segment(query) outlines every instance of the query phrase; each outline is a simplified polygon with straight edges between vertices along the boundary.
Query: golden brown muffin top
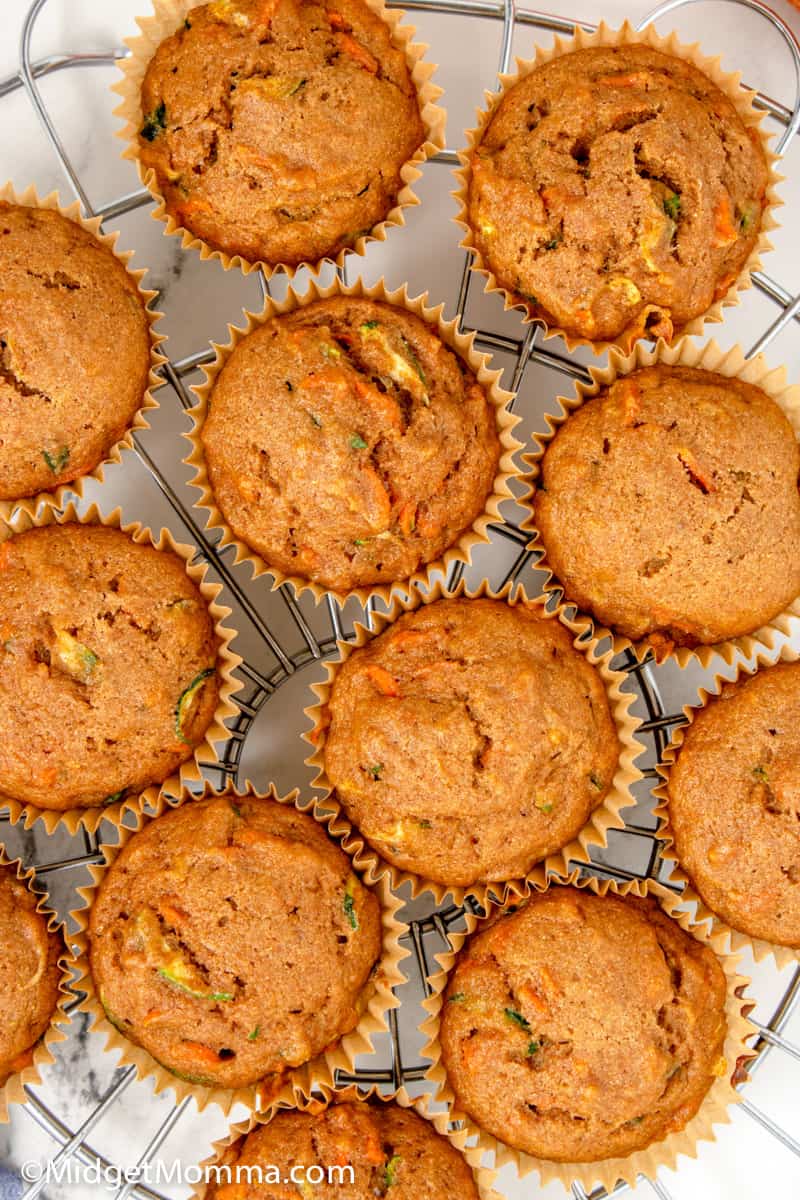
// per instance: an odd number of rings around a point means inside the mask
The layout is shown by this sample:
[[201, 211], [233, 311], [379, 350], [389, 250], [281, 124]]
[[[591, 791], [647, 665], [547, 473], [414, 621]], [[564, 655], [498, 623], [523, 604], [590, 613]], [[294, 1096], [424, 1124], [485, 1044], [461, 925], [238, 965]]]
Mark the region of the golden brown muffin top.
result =
[[36, 911], [37, 897], [17, 878], [15, 868], [3, 865], [0, 869], [0, 1001], [3, 1017], [0, 1027], [0, 1087], [12, 1076], [31, 1064], [35, 1045], [48, 1028], [58, 1001], [60, 978], [59, 958], [65, 950], [59, 933], [48, 931], [48, 917]]
[[708, 907], [735, 928], [750, 936], [800, 949], [800, 663], [785, 663], [761, 670], [754, 676], [724, 687], [719, 698], [712, 699], [696, 715], [669, 776], [669, 811], [676, 853]]
[[0, 203], [0, 500], [32, 496], [91, 472], [124, 434], [144, 399], [150, 363], [149, 322], [135, 282], [118, 258], [84, 228], [53, 210]]
[[534, 514], [549, 562], [570, 600], [634, 641], [649, 636], [657, 647], [713, 643], [751, 632], [775, 617], [800, 594], [800, 448], [790, 422], [776, 402], [754, 385], [706, 371], [658, 365], [623, 376], [575, 411], [556, 433], [543, 458]]
[[[418, 1113], [391, 1102], [370, 1102], [341, 1101], [314, 1115], [293, 1110], [278, 1113], [269, 1123], [260, 1125], [228, 1149], [219, 1159], [220, 1167], [230, 1167], [232, 1182], [210, 1187], [207, 1200], [256, 1200], [273, 1194], [270, 1188], [236, 1180], [236, 1167], [261, 1167], [266, 1180], [269, 1167], [276, 1167], [284, 1179], [292, 1168], [322, 1168], [325, 1177], [312, 1185], [305, 1175], [295, 1188], [303, 1196], [303, 1182], [314, 1200], [374, 1200], [374, 1196], [389, 1195], [395, 1200], [439, 1200], [478, 1200], [479, 1195], [472, 1170], [458, 1150]], [[273, 1195], [283, 1194], [279, 1187]]]
[[150, 822], [128, 842], [105, 875], [92, 908], [90, 924], [90, 965], [96, 988], [109, 1020], [168, 1069], [189, 1081], [226, 1088], [243, 1087], [309, 1061], [357, 1024], [364, 1001], [364, 988], [381, 949], [380, 904], [350, 870], [350, 861], [312, 818], [276, 801], [232, 794], [188, 802]]
[[649, 331], [669, 338], [725, 294], [739, 274], [759, 235], [767, 183], [766, 159], [757, 130], [746, 127], [730, 100], [694, 65], [641, 44], [585, 49], [562, 55], [535, 70], [506, 92], [472, 156], [467, 210], [476, 245], [501, 285], [528, 301], [531, 312], [574, 335], [592, 340], [633, 340]]
[[518, 877], [573, 838], [609, 790], [621, 751], [601, 676], [574, 646], [564, 626], [523, 606], [487, 599], [440, 600], [407, 614], [345, 661], [335, 678], [328, 704], [330, 725], [325, 742], [325, 768], [330, 781], [349, 818], [379, 854], [397, 866], [442, 883], [460, 885]]
[[431, 326], [403, 308], [365, 299], [336, 297], [307, 305], [256, 328], [235, 347], [215, 382], [202, 435], [210, 483], [220, 510], [235, 534], [262, 556], [268, 565], [339, 591], [403, 579], [441, 555], [482, 514], [499, 466], [500, 446], [493, 407], [468, 366], [442, 342]]
[[178, 556], [136, 543], [118, 529], [70, 523], [37, 528], [12, 537], [0, 546], [0, 785], [4, 796], [52, 810], [99, 805], [161, 782], [191, 755], [211, 721], [217, 705], [217, 640], [205, 601]]
[[191, 10], [183, 25], [159, 45], [147, 69], [140, 96], [144, 121], [138, 139], [142, 165], [155, 171], [157, 185], [175, 219], [213, 248], [252, 261], [295, 264], [338, 253], [386, 217], [402, 185], [400, 170], [426, 139], [416, 93], [403, 50], [394, 45], [389, 26], [361, 0], [218, 0]]
[[629, 1154], [684, 1127], [698, 1109], [715, 1077], [727, 1070], [722, 1054], [726, 1033], [724, 972], [713, 952], [681, 929], [652, 899], [599, 897], [585, 890], [556, 886], [535, 895], [518, 912], [502, 917], [467, 942], [450, 977], [444, 999], [441, 1030], [443, 1062], [458, 1105], [485, 1130], [512, 1147], [552, 1161], [581, 1162]]

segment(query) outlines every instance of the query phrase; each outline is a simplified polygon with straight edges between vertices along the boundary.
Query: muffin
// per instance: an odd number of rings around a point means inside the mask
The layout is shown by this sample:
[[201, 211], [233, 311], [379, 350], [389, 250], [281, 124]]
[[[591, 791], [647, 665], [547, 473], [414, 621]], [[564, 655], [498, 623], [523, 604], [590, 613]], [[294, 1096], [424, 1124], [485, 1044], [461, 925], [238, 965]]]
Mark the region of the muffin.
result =
[[[398, 1200], [451, 1200], [479, 1200], [474, 1174], [459, 1151], [416, 1112], [392, 1102], [349, 1101], [335, 1103], [317, 1113], [284, 1110], [236, 1141], [219, 1159], [221, 1171], [226, 1165], [235, 1179], [238, 1167], [243, 1180], [238, 1183], [212, 1183], [203, 1200], [256, 1200], [264, 1195], [263, 1186], [247, 1182], [245, 1167], [266, 1169], [276, 1166], [285, 1179], [293, 1167], [299, 1176], [305, 1166], [304, 1178], [294, 1186], [304, 1196], [303, 1184], [316, 1200], [370, 1200], [389, 1193]], [[324, 1175], [310, 1183], [320, 1168]]]
[[4, 1015], [0, 1030], [0, 1088], [13, 1076], [32, 1064], [36, 1046], [49, 1026], [58, 1003], [61, 974], [58, 962], [65, 949], [58, 933], [49, 930], [47, 917], [36, 910], [37, 898], [17, 876], [14, 866], [0, 865], [0, 1001]]
[[668, 814], [676, 855], [707, 906], [736, 930], [769, 942], [800, 950], [800, 663], [780, 663], [734, 684], [728, 684], [694, 716], [668, 778]]
[[394, 865], [440, 883], [463, 886], [524, 876], [533, 864], [573, 839], [609, 791], [621, 750], [601, 675], [573, 645], [565, 627], [525, 606], [491, 599], [444, 599], [411, 611], [346, 659], [334, 677], [324, 719], [329, 721], [323, 753], [328, 781], [353, 824], [379, 854]]
[[217, 646], [213, 623], [204, 599], [177, 555], [136, 543], [119, 529], [73, 523], [29, 529], [0, 544], [0, 796], [54, 811], [97, 806], [161, 783], [191, 756], [213, 718], [218, 701]]
[[0, 381], [0, 500], [11, 500], [38, 495], [93, 471], [125, 433], [143, 404], [148, 382], [151, 348], [148, 316], [135, 280], [115, 254], [83, 227], [54, 210], [0, 202]]
[[660, 335], [668, 339], [726, 295], [758, 241], [768, 182], [768, 167], [757, 127], [747, 127], [730, 99], [697, 66], [643, 44], [597, 45], [560, 55], [539, 66], [507, 90], [476, 142], [469, 164], [466, 216], [474, 245], [496, 281], [533, 315], [577, 338], [628, 344], [641, 336]]
[[188, 802], [150, 822], [127, 842], [104, 875], [90, 912], [89, 961], [95, 989], [109, 1021], [168, 1070], [193, 1083], [224, 1088], [241, 1088], [267, 1078], [274, 1083], [292, 1068], [308, 1062], [355, 1027], [368, 1000], [367, 983], [381, 952], [380, 903], [351, 872], [350, 861], [312, 818], [274, 800], [231, 793]]
[[598, 896], [584, 889], [555, 887], [533, 895], [523, 908], [494, 922], [466, 942], [448, 982], [441, 1018], [442, 1061], [458, 1107], [486, 1131], [513, 1148], [547, 1160], [578, 1163], [628, 1155], [683, 1128], [698, 1109], [715, 1078], [727, 1071], [724, 1059], [726, 980], [716, 955], [673, 922], [652, 898]]
[[744, 381], [688, 367], [659, 364], [624, 375], [581, 406], [558, 429], [543, 457], [534, 520], [541, 534], [548, 561], [568, 599], [632, 641], [648, 638], [657, 650], [713, 643], [751, 633], [778, 615], [800, 594], [800, 448], [790, 422], [778, 404], [759, 388]]
[[273, 317], [253, 330], [234, 346], [215, 381], [201, 435], [210, 485], [223, 517], [234, 533], [270, 566], [340, 592], [404, 578], [436, 559], [462, 535], [484, 511], [498, 469], [501, 450], [494, 407], [465, 361], [443, 344], [434, 328], [405, 308], [357, 297], [334, 296]]
[[213, 249], [252, 262], [293, 265], [337, 254], [386, 218], [402, 186], [401, 169], [425, 141], [425, 131], [404, 50], [394, 43], [389, 26], [362, 0], [341, 0], [327, 5], [316, 0], [219, 0], [191, 9], [183, 24], [157, 47], [142, 81], [138, 151], [143, 168], [152, 170], [169, 215]]

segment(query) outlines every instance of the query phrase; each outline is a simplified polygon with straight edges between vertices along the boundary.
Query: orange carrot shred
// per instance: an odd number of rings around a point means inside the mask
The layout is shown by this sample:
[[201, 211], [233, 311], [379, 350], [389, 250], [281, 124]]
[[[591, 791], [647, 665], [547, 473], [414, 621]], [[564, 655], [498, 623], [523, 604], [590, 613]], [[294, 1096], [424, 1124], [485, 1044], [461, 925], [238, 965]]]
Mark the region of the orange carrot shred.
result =
[[377, 75], [378, 63], [370, 51], [349, 34], [344, 32], [339, 32], [334, 36], [338, 46], [363, 68], [373, 75]]
[[736, 241], [738, 237], [738, 231], [735, 224], [733, 210], [730, 198], [727, 192], [723, 192], [714, 209], [715, 234], [713, 245], [718, 248], [728, 245]]
[[400, 697], [399, 685], [392, 675], [384, 668], [378, 665], [371, 664], [366, 667], [365, 672], [375, 686], [382, 695], [393, 697]]

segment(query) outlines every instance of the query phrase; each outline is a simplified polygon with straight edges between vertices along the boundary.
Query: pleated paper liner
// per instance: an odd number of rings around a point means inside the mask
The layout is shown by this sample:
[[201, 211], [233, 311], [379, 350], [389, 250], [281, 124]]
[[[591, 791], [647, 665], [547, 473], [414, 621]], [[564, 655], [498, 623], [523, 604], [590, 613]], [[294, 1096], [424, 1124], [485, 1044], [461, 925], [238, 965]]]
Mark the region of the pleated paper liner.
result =
[[[55, 488], [52, 492], [44, 491], [25, 499], [26, 503], [36, 506], [43, 501], [62, 508], [69, 496], [74, 495], [83, 498], [86, 481], [91, 479], [103, 483], [106, 466], [121, 462], [122, 451], [134, 448], [133, 432], [150, 428], [146, 413], [160, 406], [152, 391], [161, 384], [156, 369], [167, 360], [158, 348], [167, 338], [155, 328], [163, 313], [149, 306], [157, 297], [159, 292], [143, 287], [147, 269], [133, 269], [130, 265], [134, 252], [116, 250], [119, 232], [111, 234], [102, 232], [100, 218], [85, 219], [77, 201], [63, 207], [55, 190], [41, 199], [32, 184], [18, 194], [10, 182], [0, 187], [0, 200], [14, 205], [54, 210], [84, 229], [123, 263], [142, 300], [149, 326], [150, 348], [150, 366], [147, 387], [143, 395], [141, 405], [122, 437], [109, 448], [105, 456], [93, 470]], [[0, 500], [0, 517], [9, 517], [22, 500]]]
[[[408, 883], [412, 898], [428, 890], [440, 906], [447, 894], [460, 906], [468, 896], [479, 902], [508, 903], [527, 894], [530, 878], [538, 878], [539, 866], [532, 866], [533, 875], [496, 882], [479, 882], [466, 886], [447, 885], [419, 876], [385, 861], [351, 822], [326, 776], [324, 757], [327, 722], [324, 714], [339, 668], [355, 650], [367, 644], [406, 613], [442, 599], [465, 597], [469, 599], [487, 598], [525, 606], [550, 620], [541, 602], [527, 601], [521, 589], [510, 583], [495, 592], [485, 580], [475, 589], [469, 590], [463, 580], [452, 590], [438, 580], [425, 596], [417, 590], [408, 596], [394, 595], [388, 615], [373, 613], [374, 632], [356, 622], [353, 641], [337, 641], [338, 658], [326, 662], [327, 679], [310, 687], [318, 701], [304, 710], [314, 727], [302, 736], [314, 748], [306, 763], [317, 770], [313, 786], [325, 789], [326, 795], [315, 803], [315, 812], [370, 882], [387, 876], [394, 892]], [[609, 829], [623, 828], [622, 810], [634, 804], [632, 787], [642, 776], [634, 763], [645, 747], [635, 737], [638, 722], [631, 712], [634, 694], [622, 690], [626, 674], [611, 668], [611, 652], [601, 653], [596, 644], [575, 637], [574, 646], [600, 674], [621, 747], [617, 768], [609, 791], [574, 839], [545, 860], [548, 870], [563, 871], [570, 859], [589, 860], [591, 846], [606, 847]]]
[[[548, 876], [543, 869], [530, 880], [530, 892], [541, 892], [552, 886], [586, 887], [602, 897], [610, 891], [619, 896], [655, 897], [664, 911], [695, 939], [711, 948], [717, 954], [727, 979], [726, 1015], [728, 1027], [723, 1051], [727, 1074], [715, 1078], [697, 1113], [684, 1128], [628, 1156], [590, 1162], [564, 1163], [532, 1157], [503, 1144], [487, 1133], [458, 1108], [441, 1059], [439, 1033], [442, 999], [449, 975], [466, 940], [484, 923], [466, 911], [466, 932], [448, 934], [454, 950], [436, 956], [440, 968], [428, 980], [434, 992], [422, 1005], [431, 1014], [419, 1028], [430, 1039], [423, 1049], [423, 1055], [433, 1060], [425, 1078], [436, 1087], [434, 1100], [447, 1103], [451, 1121], [461, 1121], [468, 1136], [477, 1136], [478, 1149], [493, 1151], [497, 1168], [513, 1163], [521, 1176], [535, 1170], [544, 1186], [556, 1179], [570, 1192], [576, 1182], [589, 1194], [597, 1184], [611, 1192], [620, 1179], [634, 1187], [640, 1174], [653, 1179], [661, 1166], [674, 1169], [679, 1153], [696, 1159], [699, 1141], [715, 1141], [714, 1126], [730, 1121], [729, 1106], [741, 1100], [735, 1086], [748, 1078], [744, 1065], [754, 1055], [747, 1042], [757, 1031], [747, 1017], [754, 1005], [743, 996], [751, 981], [737, 972], [738, 958], [725, 952], [725, 936], [694, 923], [688, 913], [677, 911], [682, 900], [654, 881], [631, 881], [621, 884], [591, 876], [581, 879], [578, 871]], [[488, 906], [487, 921], [503, 913], [509, 906]], [[637, 970], [634, 958], [630, 970]]]
[[[766, 198], [758, 240], [738, 276], [725, 293], [703, 313], [675, 331], [675, 335], [701, 335], [705, 323], [720, 323], [723, 307], [739, 304], [738, 293], [750, 287], [752, 273], [761, 269], [761, 254], [773, 248], [767, 234], [778, 226], [773, 210], [783, 203], [777, 195], [777, 186], [783, 177], [776, 172], [777, 157], [769, 148], [770, 135], [762, 128], [763, 112], [758, 112], [753, 103], [756, 93], [741, 87], [741, 73], [728, 73], [721, 69], [721, 57], [709, 58], [702, 54], [697, 43], [685, 46], [674, 33], [662, 38], [651, 24], [637, 32], [627, 20], [618, 31], [602, 21], [595, 33], [589, 33], [579, 27], [571, 39], [556, 35], [553, 48], [534, 47], [535, 57], [531, 59], [516, 59], [517, 72], [499, 75], [500, 89], [496, 92], [485, 92], [486, 106], [477, 112], [478, 125], [466, 133], [467, 145], [459, 154], [460, 165], [454, 172], [458, 185], [454, 192], [459, 208], [455, 221], [465, 232], [460, 244], [472, 257], [471, 269], [485, 278], [485, 293], [497, 293], [503, 298], [505, 310], [516, 309], [521, 312], [524, 324], [536, 321], [544, 325], [544, 337], [562, 336], [570, 352], [578, 346], [588, 346], [599, 355], [614, 347], [627, 354], [637, 337], [650, 337], [644, 328], [625, 331], [613, 340], [594, 340], [576, 335], [555, 324], [550, 324], [519, 296], [500, 284], [474, 241], [468, 218], [468, 194], [471, 175], [471, 158], [497, 108], [508, 91], [518, 82], [546, 63], [577, 50], [600, 46], [619, 46], [639, 43], [692, 64], [704, 73], [731, 101], [746, 127], [757, 129], [769, 168]], [[642, 326], [650, 312], [659, 307], [652, 304], [644, 310], [641, 320]]]
[[165, 224], [165, 235], [180, 236], [182, 248], [198, 251], [202, 260], [217, 259], [225, 269], [240, 268], [245, 275], [258, 268], [268, 277], [280, 270], [291, 280], [303, 265], [316, 272], [326, 261], [342, 267], [349, 251], [363, 256], [369, 241], [386, 241], [388, 228], [405, 225], [403, 210], [421, 203], [412, 188], [421, 176], [421, 166], [445, 147], [446, 112], [437, 102], [443, 93], [432, 81], [436, 66], [423, 60], [428, 47], [414, 41], [416, 29], [403, 23], [404, 12], [386, 8], [384, 0], [365, 0], [371, 10], [390, 27], [393, 43], [404, 51], [411, 78], [416, 90], [426, 140], [400, 170], [402, 186], [392, 207], [384, 219], [333, 258], [328, 256], [294, 265], [249, 260], [215, 249], [178, 222], [167, 210], [164, 196], [158, 189], [155, 170], [143, 167], [139, 156], [138, 135], [143, 123], [140, 92], [148, 66], [159, 45], [179, 28], [190, 11], [199, 6], [196, 0], [153, 0], [153, 15], [137, 18], [141, 35], [125, 40], [131, 56], [119, 62], [123, 78], [111, 88], [122, 99], [114, 113], [124, 121], [124, 127], [116, 134], [127, 144], [121, 156], [135, 162], [142, 183], [157, 202], [151, 216]]
[[[26, 1103], [25, 1085], [41, 1083], [40, 1069], [56, 1060], [52, 1048], [67, 1038], [64, 1029], [70, 1019], [65, 1006], [73, 998], [68, 988], [71, 975], [68, 966], [68, 953], [65, 945], [63, 954], [59, 959], [61, 978], [59, 985], [59, 996], [49, 1026], [32, 1048], [32, 1061], [20, 1071], [10, 1076], [0, 1088], [0, 1126], [9, 1120], [9, 1105]], [[49, 906], [47, 892], [39, 893], [32, 886], [37, 874], [33, 868], [26, 869], [20, 859], [9, 859], [4, 846], [0, 841], [0, 867], [9, 867], [15, 870], [16, 877], [30, 891], [39, 897], [35, 910], [46, 917], [48, 930], [59, 934], [63, 939], [61, 922]]]
[[404, 1087], [388, 1093], [381, 1092], [377, 1086], [360, 1088], [354, 1085], [343, 1087], [322, 1087], [312, 1097], [297, 1092], [289, 1085], [279, 1093], [264, 1112], [251, 1114], [249, 1118], [232, 1125], [227, 1136], [214, 1142], [212, 1153], [200, 1164], [202, 1180], [191, 1189], [196, 1200], [205, 1200], [212, 1178], [208, 1178], [209, 1168], [222, 1167], [233, 1162], [232, 1150], [236, 1143], [259, 1125], [267, 1124], [280, 1112], [294, 1109], [304, 1113], [317, 1114], [338, 1101], [376, 1101], [382, 1103], [394, 1102], [403, 1108], [412, 1109], [425, 1120], [463, 1156], [472, 1171], [480, 1200], [502, 1200], [498, 1193], [492, 1190], [495, 1173], [482, 1165], [480, 1151], [466, 1146], [467, 1135], [465, 1131], [450, 1129], [446, 1112], [432, 1112], [430, 1105], [431, 1096], [427, 1093], [412, 1098]]
[[[278, 1092], [258, 1083], [245, 1088], [227, 1089], [192, 1084], [171, 1073], [145, 1050], [126, 1038], [109, 1022], [95, 990], [89, 966], [89, 917], [95, 895], [107, 870], [121, 850], [146, 823], [145, 815], [140, 811], [135, 814], [135, 823], [121, 828], [119, 844], [102, 846], [105, 860], [103, 866], [90, 866], [91, 886], [78, 888], [85, 905], [70, 914], [78, 929], [73, 941], [78, 978], [74, 988], [86, 994], [79, 1008], [90, 1016], [90, 1028], [104, 1036], [106, 1051], [120, 1052], [119, 1065], [134, 1065], [138, 1079], [151, 1078], [157, 1095], [171, 1089], [177, 1103], [190, 1096], [194, 1098], [200, 1111], [213, 1102], [227, 1114], [235, 1103], [243, 1103], [252, 1109], [263, 1109]], [[377, 897], [381, 905], [382, 937], [381, 957], [361, 996], [362, 1012], [357, 1026], [315, 1058], [290, 1072], [277, 1087], [291, 1086], [299, 1096], [310, 1097], [314, 1088], [321, 1085], [333, 1086], [335, 1071], [352, 1071], [356, 1056], [374, 1052], [373, 1036], [387, 1031], [386, 1013], [400, 1005], [392, 989], [405, 980], [398, 964], [410, 953], [400, 946], [400, 937], [404, 927], [396, 917], [402, 903], [392, 896], [385, 881], [380, 881], [370, 889]], [[205, 797], [220, 796], [268, 798], [306, 813], [308, 805], [302, 803], [297, 789], [286, 796], [278, 795], [273, 786], [267, 793], [259, 793], [248, 784], [242, 789], [232, 787], [216, 789], [207, 784], [201, 793], [193, 794], [184, 789], [174, 803], [162, 794], [154, 803], [151, 820], [170, 809]]]
[[178, 772], [158, 785], [149, 786], [143, 793], [129, 796], [105, 805], [61, 810], [48, 810], [29, 803], [23, 803], [3, 793], [0, 780], [0, 807], [7, 807], [12, 824], [21, 822], [27, 830], [40, 820], [48, 834], [63, 825], [71, 835], [81, 828], [93, 833], [104, 820], [119, 826], [129, 812], [137, 813], [146, 805], [154, 804], [161, 793], [174, 791], [201, 780], [200, 766], [219, 762], [216, 744], [230, 737], [223, 722], [239, 713], [231, 697], [243, 686], [233, 673], [242, 660], [230, 647], [237, 633], [225, 623], [232, 610], [218, 602], [222, 587], [208, 579], [208, 565], [194, 561], [195, 547], [175, 541], [169, 530], [163, 528], [158, 536], [137, 522], [123, 522], [121, 509], [117, 508], [105, 517], [94, 503], [81, 516], [72, 501], [59, 513], [49, 504], [36, 512], [31, 501], [19, 501], [13, 520], [0, 517], [0, 545], [15, 534], [37, 527], [75, 523], [120, 529], [135, 543], [154, 546], [159, 551], [173, 553], [184, 561], [187, 575], [198, 588], [208, 608], [218, 643], [217, 658], [218, 704], [212, 720], [192, 757], [182, 764]]
[[[738, 344], [725, 352], [714, 340], [700, 346], [688, 338], [682, 338], [670, 347], [661, 338], [653, 348], [639, 342], [627, 357], [612, 349], [607, 367], [590, 367], [591, 384], [576, 383], [575, 395], [556, 398], [563, 411], [558, 417], [547, 416], [548, 431], [534, 436], [535, 451], [523, 457], [530, 470], [531, 497], [535, 492], [543, 458], [549, 444], [573, 412], [620, 377], [644, 367], [660, 364], [692, 367], [743, 380], [760, 388], [781, 407], [800, 441], [800, 385], [787, 386], [785, 367], [770, 368], [763, 354], [748, 360]], [[668, 656], [658, 647], [653, 648], [648, 637], [635, 642], [613, 629], [604, 626], [565, 597], [563, 587], [547, 560], [547, 552], [536, 524], [535, 514], [522, 527], [533, 535], [528, 549], [542, 555], [536, 567], [548, 574], [541, 591], [549, 606], [572, 631], [601, 640], [610, 636], [616, 653], [630, 649], [640, 662], [652, 648], [658, 660]], [[706, 669], [717, 654], [730, 666], [737, 650], [750, 657], [758, 645], [771, 646], [774, 633], [788, 633], [790, 617], [800, 616], [800, 597], [767, 624], [748, 633], [711, 645], [673, 647], [667, 654], [682, 668], [694, 660]]]
[[662, 780], [652, 789], [657, 802], [653, 813], [661, 820], [657, 836], [663, 840], [661, 856], [671, 867], [670, 884], [684, 886], [680, 902], [696, 904], [696, 923], [708, 923], [711, 928], [729, 938], [731, 951], [737, 954], [748, 948], [759, 963], [771, 955], [779, 968], [800, 963], [800, 950], [753, 937], [732, 927], [707, 906], [677, 857], [669, 818], [668, 795], [668, 783], [669, 775], [685, 739], [686, 731], [700, 711], [719, 695], [725, 685], [730, 682], [739, 682], [755, 674], [758, 670], [782, 662], [797, 662], [800, 658], [800, 651], [785, 643], [778, 654], [766, 647], [756, 647], [754, 665], [738, 662], [734, 679], [717, 674], [710, 689], [698, 688], [698, 703], [682, 707], [687, 724], [675, 728], [657, 769]]
[[[205, 368], [205, 381], [193, 388], [198, 402], [190, 411], [194, 427], [186, 436], [193, 449], [184, 461], [196, 470], [191, 484], [200, 490], [201, 496], [194, 506], [207, 511], [206, 529], [222, 531], [217, 547], [235, 546], [235, 563], [246, 561], [251, 565], [254, 579], [266, 573], [273, 577], [272, 591], [289, 582], [297, 595], [309, 590], [318, 604], [326, 595], [335, 595], [341, 602], [355, 596], [363, 606], [370, 597], [380, 598], [388, 604], [395, 585], [427, 584], [433, 571], [445, 572], [456, 562], [470, 563], [474, 546], [489, 541], [488, 527], [494, 522], [502, 521], [500, 506], [505, 500], [514, 498], [509, 483], [512, 478], [521, 478], [521, 473], [514, 461], [514, 455], [523, 446], [512, 433], [520, 419], [512, 414], [508, 406], [513, 397], [499, 386], [502, 371], [489, 368], [490, 357], [480, 353], [474, 347], [475, 333], [459, 333], [456, 319], [446, 321], [443, 316], [444, 304], [431, 308], [427, 306], [428, 293], [410, 298], [406, 285], [388, 293], [382, 279], [368, 288], [360, 280], [346, 287], [338, 279], [324, 288], [312, 280], [307, 291], [300, 296], [290, 285], [285, 301], [279, 302], [268, 297], [261, 313], [256, 315], [245, 311], [245, 328], [229, 325], [230, 340], [223, 346], [213, 343], [215, 361]], [[353, 297], [388, 303], [412, 313], [431, 325], [442, 341], [469, 366], [483, 388], [496, 414], [501, 453], [497, 476], [483, 512], [463, 534], [434, 562], [422, 566], [408, 579], [355, 588], [345, 593], [334, 591], [298, 575], [287, 576], [276, 567], [271, 566], [244, 542], [236, 537], [218, 507], [208, 476], [201, 436], [215, 382], [229, 355], [248, 334], [271, 319], [333, 296]]]

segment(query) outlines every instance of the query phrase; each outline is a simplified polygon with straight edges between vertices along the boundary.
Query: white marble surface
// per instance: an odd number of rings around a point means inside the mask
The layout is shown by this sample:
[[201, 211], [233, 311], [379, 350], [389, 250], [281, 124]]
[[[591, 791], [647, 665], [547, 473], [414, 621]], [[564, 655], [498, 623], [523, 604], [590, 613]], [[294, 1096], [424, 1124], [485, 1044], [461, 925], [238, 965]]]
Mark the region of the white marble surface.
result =
[[[260, 307], [258, 283], [181, 252], [142, 209], [119, 220], [123, 246], [136, 248], [136, 264], [150, 268], [152, 285], [160, 287], [171, 356], [178, 357], [225, 336], [227, 323], [239, 319], [242, 306]], [[800, 1160], [741, 1111], [736, 1111], [713, 1145], [703, 1145], [697, 1161], [681, 1160], [678, 1172], [661, 1172], [662, 1182], [674, 1200], [763, 1200], [800, 1195]], [[60, 73], [43, 80], [42, 92], [94, 205], [139, 186], [132, 166], [120, 160], [110, 87], [116, 72], [105, 68]], [[423, 203], [383, 247], [372, 245], [365, 261], [352, 266], [371, 280], [384, 273], [391, 286], [405, 282], [453, 305], [461, 266], [447, 168], [429, 164], [418, 190]], [[743, 70], [747, 81], [791, 105], [793, 82], [787, 54], [777, 38], [745, 10], [721, 0], [709, 0], [676, 14], [672, 23], [687, 41], [700, 40], [706, 52], [721, 52], [726, 67]], [[499, 25], [493, 21], [419, 14], [416, 23], [442, 67], [437, 80], [445, 87], [450, 147], [456, 148], [485, 87], [492, 87], [499, 46]], [[279, 693], [281, 701], [266, 705], [246, 743], [243, 774], [264, 785], [272, 778], [280, 789], [309, 783], [299, 736], [307, 685], [320, 671], [309, 667]], [[74, 49], [107, 50], [133, 31], [138, 0], [48, 0], [34, 37], [34, 57]], [[115, 1061], [77, 1020], [38, 1094], [73, 1131], [85, 1119], [113, 1080]], [[25, 96], [19, 91], [0, 102], [1, 173], [20, 187], [34, 181], [42, 192], [57, 186], [68, 199], [66, 182]], [[154, 1097], [149, 1083], [131, 1085], [92, 1132], [89, 1144], [117, 1163], [132, 1165], [171, 1108], [170, 1097]], [[120, 502], [129, 516], [186, 534], [141, 465], [131, 454], [96, 494], [106, 512]], [[786, 158], [785, 209], [765, 268], [793, 294], [800, 291], [800, 147], [797, 137]], [[773, 1052], [747, 1090], [747, 1098], [800, 1139], [800, 1063]], [[162, 390], [162, 406], [144, 443], [165, 474], [179, 487], [186, 479], [180, 434], [188, 424], [173, 395]], [[198, 1162], [227, 1124], [216, 1110], [200, 1115], [190, 1104], [162, 1149], [161, 1158]], [[16, 1169], [26, 1159], [52, 1156], [56, 1146], [27, 1113], [16, 1110], [8, 1127], [0, 1128], [0, 1162]], [[713, 331], [720, 342], [750, 344], [777, 313], [770, 301], [754, 292]], [[527, 371], [518, 406], [527, 433], [539, 428], [563, 382], [544, 367]], [[17, 70], [17, 44], [28, 0], [0, 0], [0, 77]], [[10, 849], [33, 861], [52, 862], [79, 851], [69, 838], [11, 832]], [[767, 1020], [789, 977], [764, 964], [753, 971], [759, 1018]], [[517, 334], [518, 319], [473, 288], [468, 320]], [[263, 582], [248, 588], [249, 596], [282, 637], [298, 640], [282, 606]], [[767, 355], [773, 364], [786, 363], [794, 382], [800, 379], [800, 340], [796, 323], [776, 339]], [[522, 1183], [506, 1169], [498, 1187], [511, 1200], [564, 1196], [558, 1184], [543, 1190], [531, 1175]], [[242, 632], [236, 648], [266, 668], [269, 658], [243, 614], [232, 619]], [[411, 984], [401, 1023], [411, 1059], [415, 1056], [418, 987]], [[62, 912], [74, 902], [74, 886], [86, 880], [76, 871], [50, 877]], [[595, 21], [601, 10], [587, 0], [552, 0], [551, 11]], [[658, 675], [669, 708], [688, 699], [676, 672], [664, 667]], [[612, 22], [644, 15], [648, 6], [609, 0], [601, 12]], [[48, 1187], [50, 1200], [88, 1200], [101, 1189], [88, 1185]], [[473, 577], [485, 570], [497, 578], [507, 558], [494, 551], [480, 555]], [[527, 57], [535, 35], [530, 29], [518, 31], [514, 50]], [[302, 605], [320, 633], [328, 633], [325, 611]], [[771, 2], [800, 31], [800, 15], [784, 0]], [[799, 1015], [787, 1034], [800, 1044]], [[653, 1195], [648, 1185], [640, 1183], [636, 1195]], [[177, 1199], [186, 1189], [166, 1188]]]

